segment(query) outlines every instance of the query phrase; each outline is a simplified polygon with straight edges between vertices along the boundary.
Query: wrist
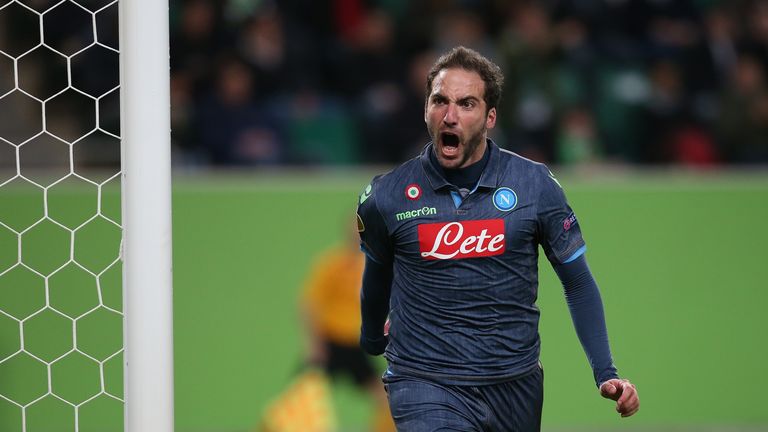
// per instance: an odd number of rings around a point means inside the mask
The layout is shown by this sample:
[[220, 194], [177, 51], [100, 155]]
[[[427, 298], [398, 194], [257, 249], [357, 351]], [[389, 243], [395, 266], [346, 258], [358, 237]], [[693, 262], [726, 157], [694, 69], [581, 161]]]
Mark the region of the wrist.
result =
[[379, 355], [383, 354], [388, 344], [388, 337], [384, 335], [381, 335], [377, 337], [369, 337], [361, 332], [360, 341], [360, 345], [362, 349], [366, 352], [371, 355]]

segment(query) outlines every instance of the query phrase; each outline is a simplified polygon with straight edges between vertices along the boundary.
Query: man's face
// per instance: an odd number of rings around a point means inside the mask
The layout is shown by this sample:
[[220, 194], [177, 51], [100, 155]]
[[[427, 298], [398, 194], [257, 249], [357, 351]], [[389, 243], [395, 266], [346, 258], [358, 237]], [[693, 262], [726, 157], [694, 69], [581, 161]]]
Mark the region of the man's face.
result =
[[495, 126], [496, 116], [495, 107], [486, 113], [486, 104], [483, 98], [485, 85], [479, 74], [459, 68], [443, 69], [434, 78], [431, 92], [427, 99], [425, 110], [425, 121], [434, 145], [435, 154], [442, 167], [450, 169], [462, 168], [480, 160], [486, 150], [486, 131]]

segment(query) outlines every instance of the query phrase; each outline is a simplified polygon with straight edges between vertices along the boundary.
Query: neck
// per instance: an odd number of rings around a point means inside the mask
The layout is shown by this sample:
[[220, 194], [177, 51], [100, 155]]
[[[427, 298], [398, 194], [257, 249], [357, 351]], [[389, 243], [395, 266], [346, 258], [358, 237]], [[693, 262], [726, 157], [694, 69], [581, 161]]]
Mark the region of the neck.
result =
[[439, 162], [433, 152], [430, 152], [430, 157], [432, 162], [440, 171], [448, 182], [459, 188], [463, 188], [471, 190], [475, 187], [481, 176], [490, 157], [490, 148], [485, 141], [482, 146], [483, 150], [478, 159], [462, 167], [452, 169], [444, 168]]

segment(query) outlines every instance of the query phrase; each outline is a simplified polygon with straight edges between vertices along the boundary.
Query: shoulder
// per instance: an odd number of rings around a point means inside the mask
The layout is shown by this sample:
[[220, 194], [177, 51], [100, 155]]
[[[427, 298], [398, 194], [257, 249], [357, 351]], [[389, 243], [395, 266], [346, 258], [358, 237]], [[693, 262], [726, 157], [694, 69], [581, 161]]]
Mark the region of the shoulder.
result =
[[422, 171], [421, 164], [418, 158], [414, 158], [385, 173], [374, 176], [370, 182], [365, 188], [361, 194], [359, 200], [358, 205], [362, 206], [369, 201], [379, 206], [384, 205], [389, 201], [393, 199], [392, 191], [401, 189], [410, 184], [418, 182], [422, 176]]
[[564, 193], [561, 185], [547, 166], [543, 163], [534, 161], [507, 150], [500, 149], [500, 164], [502, 173], [500, 179], [503, 184], [514, 184], [532, 197], [536, 197], [535, 201], [537, 206], [541, 206], [543, 202], [560, 202], [564, 200]]
[[400, 184], [411, 182], [421, 177], [423, 170], [420, 156], [411, 159], [407, 161], [386, 173], [378, 177], [382, 184], [382, 185], [393, 186]]
[[500, 148], [499, 151], [500, 163], [507, 172], [512, 172], [519, 176], [520, 175], [531, 177], [536, 180], [541, 180], [553, 176], [548, 167], [543, 163], [531, 160], [516, 153], [505, 149]]

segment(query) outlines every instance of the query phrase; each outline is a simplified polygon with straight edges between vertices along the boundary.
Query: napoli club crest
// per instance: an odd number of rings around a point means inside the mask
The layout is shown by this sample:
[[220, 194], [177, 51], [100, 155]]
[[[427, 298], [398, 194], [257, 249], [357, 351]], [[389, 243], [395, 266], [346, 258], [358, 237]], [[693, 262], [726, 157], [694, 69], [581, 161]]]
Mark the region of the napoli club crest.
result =
[[493, 195], [493, 203], [496, 208], [501, 211], [509, 211], [513, 210], [516, 206], [518, 200], [515, 192], [511, 188], [503, 187], [496, 190]]

